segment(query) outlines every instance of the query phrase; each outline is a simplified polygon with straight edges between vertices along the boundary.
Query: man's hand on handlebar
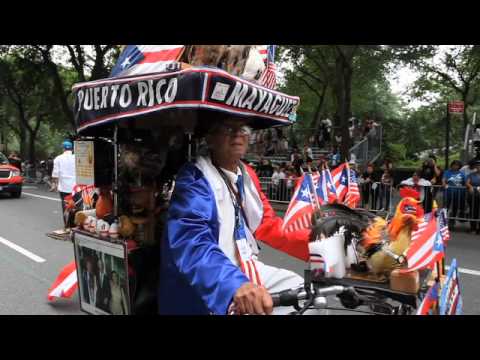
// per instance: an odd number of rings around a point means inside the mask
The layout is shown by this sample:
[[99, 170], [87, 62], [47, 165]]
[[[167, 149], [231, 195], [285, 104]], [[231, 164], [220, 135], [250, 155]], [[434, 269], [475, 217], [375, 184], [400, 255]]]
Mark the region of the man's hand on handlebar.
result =
[[273, 302], [271, 297], [267, 290], [263, 287], [259, 287], [251, 282], [249, 282], [242, 285], [237, 291], [234, 296], [232, 305], [234, 313], [240, 315], [244, 314], [261, 315], [271, 314], [273, 310]]

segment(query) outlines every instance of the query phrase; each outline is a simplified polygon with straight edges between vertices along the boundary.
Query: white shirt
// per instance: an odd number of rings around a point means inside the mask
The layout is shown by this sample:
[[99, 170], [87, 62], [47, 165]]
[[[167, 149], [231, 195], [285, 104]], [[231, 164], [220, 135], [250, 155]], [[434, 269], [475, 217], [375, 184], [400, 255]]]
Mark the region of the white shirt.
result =
[[427, 186], [432, 186], [431, 182], [422, 178], [419, 179], [418, 183], [414, 183], [413, 178], [409, 178], [401, 182], [401, 185], [416, 186], [420, 186], [420, 201], [423, 201], [425, 198], [425, 192], [424, 187]]
[[54, 165], [52, 173], [52, 177], [58, 178], [58, 192], [71, 193], [75, 184], [75, 157], [69, 149], [62, 154], [58, 156], [54, 159]]
[[[236, 255], [236, 244], [234, 239], [235, 213], [234, 208], [230, 194], [226, 184], [211, 162], [210, 158], [200, 156], [197, 160], [196, 165], [202, 172], [211, 186], [214, 193], [217, 209], [218, 221], [220, 226], [219, 231], [219, 247], [234, 264], [239, 265]], [[248, 222], [249, 227], [245, 228], [247, 240], [255, 256], [259, 251], [256, 241], [252, 234], [259, 225], [263, 216], [263, 205], [253, 182], [247, 174], [248, 179], [244, 179], [245, 203], [244, 208]], [[235, 190], [238, 176], [242, 173], [239, 168], [236, 173], [223, 169], [227, 177], [231, 182]]]
[[275, 185], [279, 185], [281, 179], [285, 179], [286, 177], [285, 173], [283, 172], [274, 172], [271, 179], [272, 179], [272, 183]]

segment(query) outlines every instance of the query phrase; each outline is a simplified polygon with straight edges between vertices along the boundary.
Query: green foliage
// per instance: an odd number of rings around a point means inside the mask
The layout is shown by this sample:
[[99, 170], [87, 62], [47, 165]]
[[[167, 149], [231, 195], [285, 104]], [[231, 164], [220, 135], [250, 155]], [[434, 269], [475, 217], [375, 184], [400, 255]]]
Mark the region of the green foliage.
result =
[[390, 159], [395, 163], [399, 162], [400, 161], [405, 160], [406, 156], [406, 152], [407, 150], [405, 145], [404, 144], [392, 143], [388, 143], [387, 145], [386, 152], [386, 156]]

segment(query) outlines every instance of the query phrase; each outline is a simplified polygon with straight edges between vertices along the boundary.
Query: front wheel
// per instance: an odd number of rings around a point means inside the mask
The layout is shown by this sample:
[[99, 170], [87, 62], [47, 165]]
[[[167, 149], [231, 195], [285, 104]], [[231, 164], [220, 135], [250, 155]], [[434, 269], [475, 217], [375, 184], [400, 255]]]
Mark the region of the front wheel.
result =
[[11, 194], [12, 198], [20, 198], [21, 196], [22, 190], [17, 190], [19, 191], [13, 192]]

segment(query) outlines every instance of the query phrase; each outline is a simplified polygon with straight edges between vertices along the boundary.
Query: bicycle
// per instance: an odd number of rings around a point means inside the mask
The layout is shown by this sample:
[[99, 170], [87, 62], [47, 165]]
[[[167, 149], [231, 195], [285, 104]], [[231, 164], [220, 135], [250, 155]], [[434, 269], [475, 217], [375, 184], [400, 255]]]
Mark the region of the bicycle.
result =
[[[305, 270], [305, 277], [306, 281], [303, 287], [289, 289], [281, 292], [271, 294], [274, 307], [285, 306], [293, 306], [296, 310], [289, 315], [303, 315], [310, 310], [316, 310], [318, 315], [320, 310], [336, 310], [345, 311], [375, 315], [412, 315], [417, 307], [417, 302], [419, 295], [426, 292], [426, 286], [422, 287], [418, 294], [414, 294], [404, 293], [392, 290], [384, 285], [370, 283], [346, 278], [342, 279], [325, 278], [321, 276], [311, 278], [311, 274], [310, 270]], [[335, 295], [339, 300], [342, 306], [341, 308], [329, 306], [328, 298]], [[429, 276], [429, 272], [424, 272], [423, 279], [426, 280]], [[366, 311], [357, 308], [365, 306], [370, 310]]]

